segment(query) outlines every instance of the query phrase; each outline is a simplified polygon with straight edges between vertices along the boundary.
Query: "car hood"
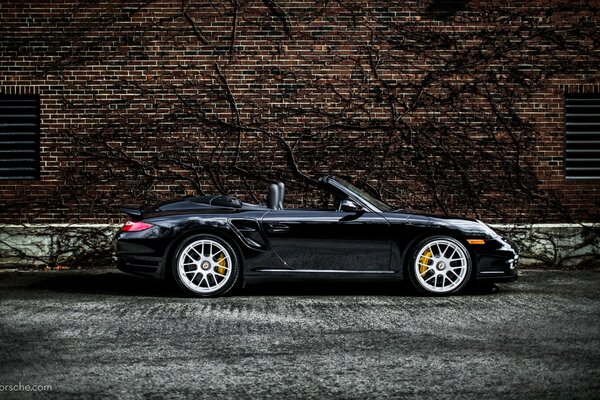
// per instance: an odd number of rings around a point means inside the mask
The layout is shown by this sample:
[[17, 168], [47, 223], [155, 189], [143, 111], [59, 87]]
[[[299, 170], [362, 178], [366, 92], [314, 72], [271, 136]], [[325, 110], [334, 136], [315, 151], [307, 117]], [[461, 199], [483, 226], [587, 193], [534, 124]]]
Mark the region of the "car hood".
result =
[[413, 223], [417, 222], [424, 223], [428, 225], [434, 225], [446, 228], [460, 231], [463, 235], [491, 238], [497, 237], [499, 235], [491, 228], [482, 222], [476, 219], [457, 216], [442, 216], [424, 212], [401, 210], [396, 210], [388, 214], [407, 219], [409, 223]]

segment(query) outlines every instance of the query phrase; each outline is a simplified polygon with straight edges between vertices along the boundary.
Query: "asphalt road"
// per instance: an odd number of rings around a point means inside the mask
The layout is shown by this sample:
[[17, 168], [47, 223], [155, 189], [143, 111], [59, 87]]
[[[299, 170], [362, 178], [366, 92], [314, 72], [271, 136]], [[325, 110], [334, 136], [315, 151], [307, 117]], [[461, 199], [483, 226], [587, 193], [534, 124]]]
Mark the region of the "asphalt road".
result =
[[[320, 284], [277, 284], [253, 286], [229, 297], [216, 299], [188, 299], [158, 283], [106, 270], [98, 272], [0, 272], [0, 398], [113, 398], [278, 399], [371, 399], [550, 398], [554, 399], [600, 398], [600, 271], [522, 271], [519, 282], [501, 285], [498, 293], [473, 293], [445, 298], [420, 297], [397, 285], [368, 283]], [[25, 385], [51, 385], [53, 390], [42, 393], [22, 391]]]

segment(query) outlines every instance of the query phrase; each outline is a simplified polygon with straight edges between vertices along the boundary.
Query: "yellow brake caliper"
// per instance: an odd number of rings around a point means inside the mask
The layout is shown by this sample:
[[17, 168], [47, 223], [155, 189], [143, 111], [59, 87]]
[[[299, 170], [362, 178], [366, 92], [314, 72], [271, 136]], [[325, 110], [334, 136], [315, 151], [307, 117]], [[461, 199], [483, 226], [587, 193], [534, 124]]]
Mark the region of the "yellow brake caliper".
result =
[[225, 275], [226, 269], [227, 268], [226, 259], [224, 255], [225, 254], [221, 254], [218, 259], [217, 262], [218, 266], [216, 269], [216, 271], [220, 274]]
[[420, 257], [419, 262], [419, 272], [421, 276], [425, 276], [426, 273], [428, 269], [429, 261], [430, 261], [433, 254], [432, 253], [429, 249]]

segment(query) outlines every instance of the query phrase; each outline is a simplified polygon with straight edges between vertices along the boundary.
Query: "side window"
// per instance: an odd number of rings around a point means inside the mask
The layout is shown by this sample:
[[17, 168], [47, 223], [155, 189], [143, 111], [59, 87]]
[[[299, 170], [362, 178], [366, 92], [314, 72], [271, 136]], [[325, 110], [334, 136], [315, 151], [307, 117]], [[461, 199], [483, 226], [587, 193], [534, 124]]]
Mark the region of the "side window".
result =
[[600, 94], [565, 94], [565, 178], [570, 179], [600, 179]]
[[26, 95], [0, 95], [0, 180], [22, 180], [39, 179], [40, 173], [39, 146], [40, 126], [40, 104], [38, 96]]

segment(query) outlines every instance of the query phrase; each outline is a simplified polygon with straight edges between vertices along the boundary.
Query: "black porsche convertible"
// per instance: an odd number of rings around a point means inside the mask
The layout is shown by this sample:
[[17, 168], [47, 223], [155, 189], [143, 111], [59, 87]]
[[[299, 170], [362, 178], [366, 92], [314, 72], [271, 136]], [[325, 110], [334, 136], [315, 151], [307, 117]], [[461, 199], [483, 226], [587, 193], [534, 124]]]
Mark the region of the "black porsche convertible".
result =
[[191, 197], [166, 202], [147, 209], [128, 208], [122, 209], [131, 219], [118, 231], [115, 242], [119, 270], [156, 278], [172, 277], [179, 287], [188, 294], [198, 296], [217, 296], [225, 294], [238, 283], [269, 278], [354, 278], [409, 279], [416, 289], [428, 295], [446, 295], [459, 292], [469, 285], [478, 282], [509, 282], [517, 279], [518, 252], [516, 246], [480, 221], [461, 218], [433, 216], [396, 210], [340, 178], [330, 176], [319, 179], [319, 183], [333, 200], [323, 208], [284, 208], [284, 183], [269, 186], [266, 205], [249, 204], [227, 195]]

